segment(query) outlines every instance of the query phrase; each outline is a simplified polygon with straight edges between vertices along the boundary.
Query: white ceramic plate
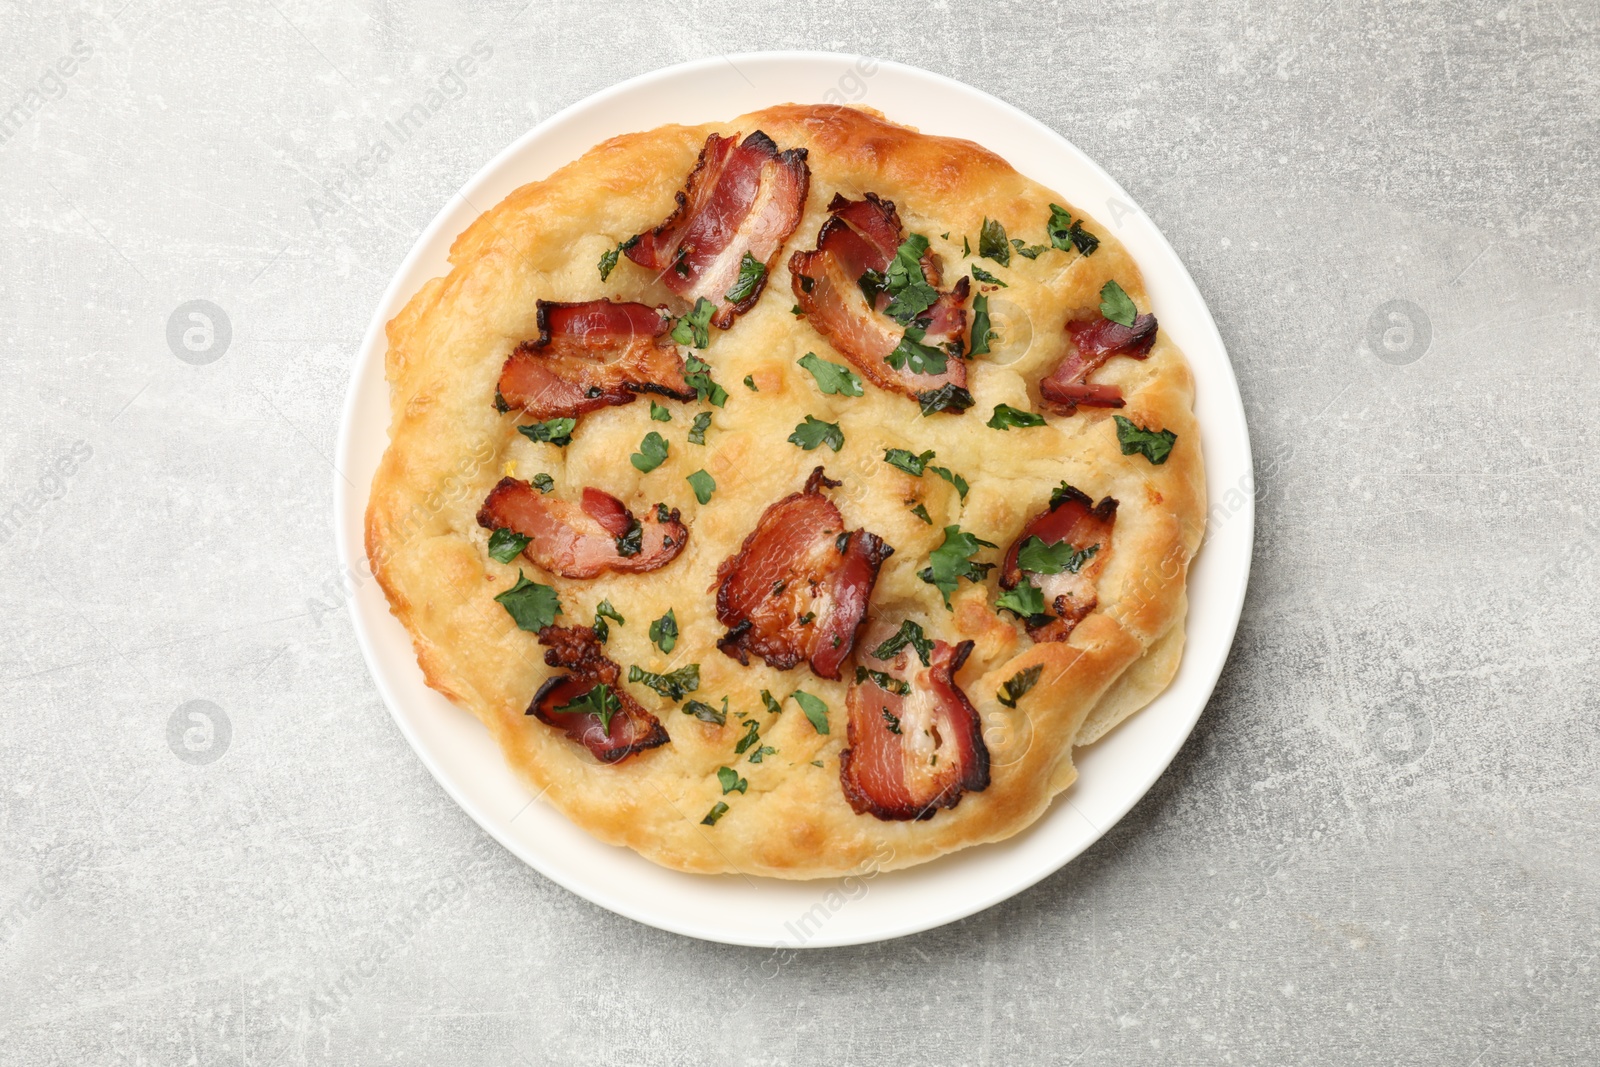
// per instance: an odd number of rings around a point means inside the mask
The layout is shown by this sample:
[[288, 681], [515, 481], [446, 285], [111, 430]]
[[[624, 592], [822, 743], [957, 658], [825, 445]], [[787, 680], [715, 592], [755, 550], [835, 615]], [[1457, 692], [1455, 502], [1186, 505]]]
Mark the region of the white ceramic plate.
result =
[[[1028, 888], [1076, 857], [1128, 811], [1169, 764], [1202, 712], [1227, 656], [1244, 598], [1253, 539], [1252, 467], [1243, 408], [1225, 348], [1198, 290], [1171, 247], [1118, 184], [1065, 139], [1015, 108], [968, 86], [912, 67], [842, 54], [783, 52], [706, 59], [647, 74], [591, 97], [535, 127], [482, 169], [428, 226], [389, 285], [364, 337], [344, 412], [336, 464], [355, 488], [335, 478], [337, 550], [358, 585], [351, 602], [356, 633], [376, 683], [405, 737], [443, 787], [481, 826], [526, 863], [576, 894], [640, 922], [697, 938], [760, 947], [838, 946], [895, 938], [964, 918]], [[1188, 642], [1179, 674], [1165, 694], [1078, 757], [1079, 779], [1033, 827], [1004, 842], [971, 848], [913, 869], [854, 880], [805, 882], [682, 874], [656, 866], [628, 850], [599, 843], [528, 792], [477, 720], [425, 686], [409, 640], [365, 566], [362, 529], [370, 482], [387, 441], [388, 388], [383, 376], [385, 325], [428, 278], [447, 273], [447, 247], [476, 216], [522, 184], [542, 178], [607, 137], [666, 124], [724, 120], [761, 107], [789, 102], [861, 103], [929, 133], [969, 138], [997, 152], [1025, 174], [1076, 203], [1114, 233], [1138, 261], [1160, 325], [1186, 353], [1194, 368], [1212, 512], [1207, 541], [1190, 574]]]

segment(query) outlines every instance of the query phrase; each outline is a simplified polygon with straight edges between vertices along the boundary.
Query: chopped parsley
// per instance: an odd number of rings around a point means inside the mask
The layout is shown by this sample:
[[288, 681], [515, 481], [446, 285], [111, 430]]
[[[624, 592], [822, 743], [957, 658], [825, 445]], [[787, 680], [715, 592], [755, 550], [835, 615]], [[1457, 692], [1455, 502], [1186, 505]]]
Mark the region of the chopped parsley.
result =
[[970, 269], [973, 278], [979, 282], [1004, 287], [1009, 287], [1008, 284], [976, 264], [972, 264]]
[[714, 826], [720, 819], [729, 810], [729, 806], [725, 802], [717, 801], [701, 821], [702, 825]]
[[988, 427], [999, 430], [1008, 430], [1013, 427], [1024, 428], [1044, 426], [1046, 422], [1044, 417], [1035, 413], [1014, 408], [1007, 404], [1001, 403], [996, 406], [990, 419], [986, 424]]
[[1100, 294], [1101, 299], [1100, 308], [1102, 314], [1105, 318], [1124, 326], [1132, 327], [1137, 314], [1137, 310], [1132, 300], [1115, 280], [1108, 280], [1101, 289]]
[[981, 547], [993, 548], [998, 546], [960, 530], [959, 525], [949, 525], [944, 528], [944, 543], [930, 554], [928, 567], [917, 573], [921, 579], [939, 589], [947, 609], [951, 607], [950, 594], [956, 590], [961, 579], [981, 583], [994, 564], [990, 563], [978, 564], [968, 558]]
[[651, 431], [642, 439], [639, 451], [630, 456], [631, 464], [641, 472], [647, 473], [656, 469], [667, 459], [669, 446], [665, 439], [656, 431]]
[[1052, 511], [1065, 501], [1081, 494], [1064, 480], [1050, 493], [1049, 506]]
[[669, 608], [668, 612], [651, 623], [648, 629], [648, 638], [664, 654], [670, 653], [675, 646], [679, 635], [679, 629], [674, 610]]
[[576, 423], [575, 418], [556, 418], [544, 422], [518, 426], [516, 430], [531, 441], [550, 443], [559, 447], [563, 447], [570, 443]]
[[642, 526], [635, 518], [630, 524], [626, 532], [615, 540], [618, 554], [623, 557], [631, 557], [639, 554], [642, 550], [642, 543], [643, 533]]
[[1042, 592], [1030, 581], [1024, 578], [1015, 588], [1003, 592], [996, 600], [996, 610], [1005, 609], [1027, 620], [1042, 616], [1048, 618]]
[[694, 419], [687, 437], [689, 443], [705, 445], [705, 433], [711, 424], [712, 412], [700, 412]]
[[762, 763], [766, 756], [774, 754], [778, 751], [774, 747], [767, 745], [761, 745], [748, 755], [749, 763]]
[[910, 509], [912, 513], [916, 515], [926, 524], [933, 525], [933, 521], [924, 504], [919, 503]]
[[880, 688], [897, 695], [907, 695], [910, 691], [910, 685], [905, 681], [883, 672], [863, 667], [857, 666], [855, 674], [856, 683], [861, 684], [869, 679]]
[[1049, 545], [1037, 536], [1029, 536], [1018, 549], [1018, 565], [1021, 570], [1042, 575], [1051, 575], [1065, 572], [1077, 575], [1083, 565], [1097, 553], [1100, 546], [1094, 543], [1080, 550], [1064, 539]]
[[821, 359], [813, 353], [809, 352], [797, 361], [798, 365], [810, 372], [814, 378], [819, 389], [825, 394], [858, 397], [863, 396], [863, 387], [861, 379], [848, 367]]
[[796, 690], [791, 694], [817, 732], [825, 735], [830, 733], [827, 704], [819, 698], [800, 690]]
[[770, 714], [777, 714], [781, 713], [782, 708], [780, 703], [771, 695], [770, 691], [764, 689], [760, 691], [760, 697], [764, 706]]
[[754, 745], [758, 744], [760, 740], [759, 733], [759, 724], [752, 719], [745, 722], [745, 732], [735, 745], [735, 755], [742, 755]]
[[503, 564], [510, 564], [522, 551], [531, 539], [506, 528], [495, 528], [488, 539], [488, 555], [493, 559]]
[[725, 695], [722, 699], [722, 706], [720, 710], [706, 703], [696, 700], [690, 700], [685, 703], [682, 709], [683, 713], [694, 717], [702, 721], [720, 726], [725, 724], [728, 710], [728, 699]]
[[902, 325], [908, 325], [937, 301], [939, 293], [927, 282], [921, 259], [928, 252], [929, 242], [924, 235], [912, 233], [900, 244], [893, 259], [882, 273], [870, 270], [861, 275], [860, 284], [870, 306], [875, 304], [877, 294], [882, 293], [891, 296], [891, 300], [883, 312]]
[[718, 407], [725, 406], [728, 394], [710, 375], [710, 366], [690, 352], [685, 359], [685, 382], [695, 390], [700, 400]]
[[594, 622], [592, 628], [598, 640], [605, 643], [609, 637], [609, 626], [606, 620], [610, 619], [620, 625], [625, 625], [625, 618], [614, 608], [609, 599], [604, 599], [595, 607]]
[[638, 234], [618, 243], [614, 248], [603, 253], [598, 263], [599, 276], [602, 282], [606, 281], [619, 262], [619, 255], [633, 247], [639, 240]]
[[1001, 689], [996, 695], [1000, 703], [1009, 708], [1015, 708], [1018, 700], [1036, 685], [1042, 672], [1042, 665], [1035, 665], [1021, 670], [1002, 685]]
[[759, 390], [755, 383], [752, 375], [746, 375], [743, 379], [743, 383], [747, 389], [753, 392], [759, 392]]
[[748, 784], [747, 780], [739, 775], [735, 770], [726, 766], [718, 767], [717, 776], [724, 796], [736, 790], [742, 794], [747, 792]]
[[966, 480], [961, 476], [944, 467], [932, 465], [929, 461], [935, 457], [934, 450], [927, 450], [920, 454], [915, 454], [903, 449], [890, 448], [885, 450], [884, 462], [915, 476], [921, 477], [925, 471], [931, 471], [954, 486], [963, 502], [970, 488]]
[[997, 339], [992, 328], [987, 295], [976, 294], [972, 303], [973, 315], [970, 333], [970, 346], [969, 355], [976, 356], [991, 353], [991, 341]]
[[738, 304], [752, 297], [759, 291], [766, 277], [766, 266], [746, 250], [741, 260], [737, 279], [733, 287], [725, 295], [725, 299], [731, 304]]
[[713, 477], [704, 468], [687, 475], [686, 480], [690, 485], [698, 502], [703, 505], [708, 503], [717, 486]]
[[890, 733], [901, 736], [902, 732], [899, 718], [890, 712], [887, 707], [882, 707], [881, 713], [888, 729]]
[[1168, 430], [1152, 430], [1141, 427], [1121, 415], [1114, 416], [1118, 440], [1123, 455], [1143, 454], [1152, 465], [1164, 464], [1176, 442], [1178, 435]]
[[909, 644], [925, 667], [930, 665], [930, 654], [935, 643], [926, 637], [922, 628], [917, 622], [908, 619], [903, 621], [897, 633], [879, 645], [871, 654], [877, 659], [888, 660]]
[[530, 480], [531, 485], [542, 493], [547, 494], [553, 491], [554, 485], [553, 477], [546, 473], [540, 473], [533, 476]]
[[841, 450], [845, 438], [839, 424], [822, 421], [808, 414], [804, 418], [804, 422], [796, 426], [794, 431], [786, 440], [808, 451], [816, 449], [819, 445], [826, 444], [836, 453]]
[[702, 349], [709, 346], [709, 322], [717, 307], [705, 297], [699, 297], [692, 310], [678, 320], [671, 332], [671, 337], [676, 343]]
[[1003, 266], [1009, 266], [1012, 252], [1004, 226], [997, 220], [984, 217], [980, 233], [979, 256], [993, 260]]
[[972, 407], [975, 402], [971, 394], [965, 387], [951, 383], [947, 383], [938, 389], [918, 394], [921, 412], [924, 417], [934, 413], [946, 411], [960, 412]]
[[680, 701], [685, 693], [696, 691], [699, 687], [699, 664], [695, 663], [665, 674], [645, 671], [635, 665], [630, 665], [628, 679], [629, 683], [641, 683], [654, 690], [662, 696], [674, 702]]
[[903, 336], [894, 349], [883, 358], [886, 363], [897, 370], [906, 369], [915, 374], [939, 375], [946, 372], [948, 358], [944, 349], [924, 344], [925, 331], [915, 326], [908, 326]]
[[673, 419], [670, 411], [653, 399], [650, 403], [650, 416], [651, 420], [661, 422], [669, 422]]
[[1082, 255], [1087, 256], [1092, 254], [1099, 247], [1100, 241], [1097, 237], [1085, 230], [1081, 220], [1074, 220], [1070, 232], [1070, 237], [1073, 244]]
[[791, 314], [797, 317], [803, 317], [804, 313], [803, 309], [797, 304], [791, 306]]
[[599, 718], [602, 732], [608, 734], [611, 720], [615, 713], [621, 709], [620, 700], [605, 683], [598, 683], [588, 691], [567, 704], [552, 709], [553, 714], [592, 714]]
[[1031, 260], [1037, 259], [1040, 254], [1048, 250], [1048, 246], [1042, 244], [1030, 246], [1020, 239], [1012, 239], [1011, 243], [1017, 254]]
[[1070, 234], [1072, 217], [1068, 211], [1059, 205], [1051, 203], [1049, 219], [1046, 224], [1047, 235], [1052, 246], [1059, 250], [1070, 251], [1073, 247]]
[[514, 586], [493, 598], [503, 606], [516, 623], [519, 629], [534, 633], [554, 623], [555, 616], [562, 613], [558, 595], [552, 587], [529, 581], [519, 568], [518, 579]]

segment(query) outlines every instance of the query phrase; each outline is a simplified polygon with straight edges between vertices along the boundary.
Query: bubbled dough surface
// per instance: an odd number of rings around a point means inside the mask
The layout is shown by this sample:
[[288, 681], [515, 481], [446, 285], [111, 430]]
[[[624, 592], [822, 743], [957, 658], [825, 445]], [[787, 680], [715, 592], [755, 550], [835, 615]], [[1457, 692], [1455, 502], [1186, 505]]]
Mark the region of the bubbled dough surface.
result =
[[[1101, 246], [1091, 258], [1055, 252], [984, 266], [1011, 284], [989, 296], [1002, 343], [968, 367], [975, 407], [963, 415], [923, 418], [912, 401], [867, 386], [863, 398], [824, 396], [795, 361], [807, 352], [848, 363], [792, 311], [788, 254], [812, 246], [832, 194], [874, 191], [895, 201], [908, 231], [924, 233], [944, 260], [946, 286], [962, 273], [961, 235], [975, 241], [985, 214], [1031, 244], [1041, 243], [1050, 201], [1077, 209], [974, 143], [924, 136], [857, 109], [787, 105], [711, 126], [671, 127], [610, 139], [549, 178], [518, 189], [456, 239], [450, 275], [429, 281], [388, 327], [392, 442], [374, 479], [367, 521], [368, 553], [396, 616], [409, 629], [428, 683], [480, 717], [527, 783], [593, 835], [678, 870], [806, 878], [846, 874], [870, 859], [892, 869], [1019, 832], [1073, 782], [1072, 747], [1102, 735], [1165, 688], [1181, 655], [1185, 576], [1205, 522], [1204, 482], [1188, 364], [1162, 331], [1148, 360], [1113, 359], [1095, 378], [1122, 386], [1130, 419], [1179, 434], [1166, 465], [1120, 455], [1110, 411], [1089, 409], [1041, 428], [998, 432], [983, 425], [997, 402], [1036, 410], [1030, 388], [1065, 352], [1064, 320], [1096, 307], [1102, 283], [1115, 277], [1143, 311], [1149, 307], [1135, 263], [1090, 219]], [[932, 636], [977, 643], [958, 679], [984, 719], [993, 762], [991, 788], [924, 822], [892, 823], [854, 814], [840, 794], [837, 755], [846, 742], [845, 682], [739, 664], [715, 649], [714, 574], [768, 504], [795, 490], [817, 463], [845, 485], [831, 493], [850, 528], [867, 527], [894, 546], [871, 601], [874, 615], [917, 618]], [[729, 394], [700, 447], [685, 441], [694, 414], [706, 406], [668, 401], [672, 422], [651, 422], [649, 399], [585, 415], [567, 449], [527, 441], [490, 404], [502, 361], [518, 341], [535, 335], [535, 300], [621, 299], [683, 307], [625, 257], [605, 284], [595, 268], [602, 251], [664, 219], [707, 134], [756, 130], [810, 151], [811, 187], [805, 214], [756, 306], [701, 354]], [[731, 700], [727, 726], [700, 723], [639, 684], [629, 689], [662, 720], [673, 741], [616, 766], [600, 766], [583, 749], [523, 712], [549, 669], [533, 635], [517, 630], [493, 596], [512, 585], [519, 570], [559, 590], [567, 626], [590, 622], [595, 604], [608, 597], [628, 622], [612, 626], [609, 653], [620, 665], [663, 671], [699, 662], [702, 701]], [[997, 569], [984, 585], [962, 584], [947, 612], [934, 588], [915, 577], [951, 522], [1002, 547], [974, 557], [994, 561], [1060, 480], [1120, 502], [1111, 560], [1099, 583], [1100, 607], [1063, 643], [1034, 645], [1019, 627], [992, 612]], [[490, 560], [474, 512], [509, 462], [521, 479], [548, 471], [564, 498], [595, 484], [640, 512], [659, 501], [681, 509], [692, 534], [679, 560], [654, 573], [577, 582], [551, 576], [522, 559], [507, 567]], [[929, 449], [972, 484], [966, 501], [935, 475], [913, 478], [881, 461], [884, 448]], [[840, 424], [847, 440], [842, 452], [800, 450], [785, 439], [806, 413]], [[818, 735], [792, 700], [771, 717], [758, 699], [763, 687], [781, 699], [799, 687], [828, 702], [832, 734]], [[1001, 682], [1035, 662], [1046, 666], [1040, 683], [1013, 712], [994, 699]], [[699, 821], [722, 796], [715, 770], [733, 765], [750, 785], [714, 828]], [[627, 459], [651, 429], [670, 441], [668, 461], [643, 475]], [[754, 765], [733, 752], [750, 714], [777, 753]], [[648, 643], [646, 626], [672, 607], [683, 635], [669, 657]], [[717, 493], [701, 507], [684, 478], [702, 467], [717, 479]], [[936, 522], [926, 526], [908, 508], [920, 500]]]

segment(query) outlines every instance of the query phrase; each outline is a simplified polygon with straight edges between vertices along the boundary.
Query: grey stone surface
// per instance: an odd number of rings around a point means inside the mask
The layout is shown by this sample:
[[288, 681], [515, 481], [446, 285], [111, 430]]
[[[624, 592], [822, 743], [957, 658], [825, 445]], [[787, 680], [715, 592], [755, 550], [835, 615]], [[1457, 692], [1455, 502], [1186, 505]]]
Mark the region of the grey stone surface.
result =
[[[1600, 12], [1586, 2], [1095, 4], [542, 3], [109, 0], [84, 7], [22, 1], [0, 6], [0, 108], [24, 107], [0, 132], [0, 327], [6, 371], [0, 397], [0, 689], [0, 1061], [10, 1064], [1101, 1063], [1591, 1064], [1600, 1060], [1597, 817], [1600, 402]], [[1018, 104], [1076, 142], [1127, 186], [1190, 265], [1229, 343], [1251, 420], [1262, 488], [1253, 586], [1229, 667], [1192, 740], [1151, 794], [1089, 853], [1032, 891], [971, 920], [903, 941], [772, 961], [767, 953], [703, 944], [635, 925], [570, 896], [495, 847], [436, 786], [395, 729], [369, 680], [333, 584], [330, 457], [349, 369], [371, 307], [422, 226], [481, 164], [540, 118], [632, 74], [718, 51], [814, 46], [890, 56], [955, 76]], [[420, 97], [478, 40], [494, 53], [420, 134], [382, 164], [369, 163], [374, 124]], [[227, 348], [197, 335], [169, 346], [169, 317], [189, 300], [211, 300], [232, 324]], [[218, 728], [210, 744], [184, 744], [194, 700]], [[1414, 309], [1406, 323], [1375, 318], [1394, 300]]]

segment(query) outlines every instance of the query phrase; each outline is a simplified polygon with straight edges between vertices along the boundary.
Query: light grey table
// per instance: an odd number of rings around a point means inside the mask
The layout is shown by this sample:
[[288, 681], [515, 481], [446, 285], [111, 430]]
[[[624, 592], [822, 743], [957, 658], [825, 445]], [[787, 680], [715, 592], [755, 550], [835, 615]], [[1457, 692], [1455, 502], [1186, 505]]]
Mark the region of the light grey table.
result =
[[[909, 3], [446, 3], [109, 0], [83, 8], [20, 2], [0, 7], [0, 326], [6, 369], [0, 397], [0, 759], [0, 1061], [17, 1064], [1070, 1063], [1594, 1064], [1600, 1057], [1597, 656], [1600, 373], [1600, 11], [1584, 2], [1413, 5]], [[1192, 740], [1144, 803], [1082, 858], [1032, 891], [969, 921], [903, 941], [771, 962], [768, 953], [703, 944], [635, 925], [570, 896], [493, 845], [429, 778], [379, 703], [341, 606], [330, 528], [332, 446], [349, 369], [371, 308], [423, 224], [483, 162], [541, 118], [627, 76], [716, 51], [815, 46], [889, 56], [952, 75], [1018, 104], [1073, 140], [1127, 186], [1188, 262], [1228, 341], [1251, 420], [1261, 492], [1252, 590], [1228, 669]], [[373, 159], [380, 123], [439, 92], [427, 122], [384, 160]], [[215, 732], [197, 758], [169, 727], [188, 702], [206, 701]], [[215, 304], [214, 333], [183, 336], [192, 300]], [[442, 73], [478, 47], [470, 78]]]

